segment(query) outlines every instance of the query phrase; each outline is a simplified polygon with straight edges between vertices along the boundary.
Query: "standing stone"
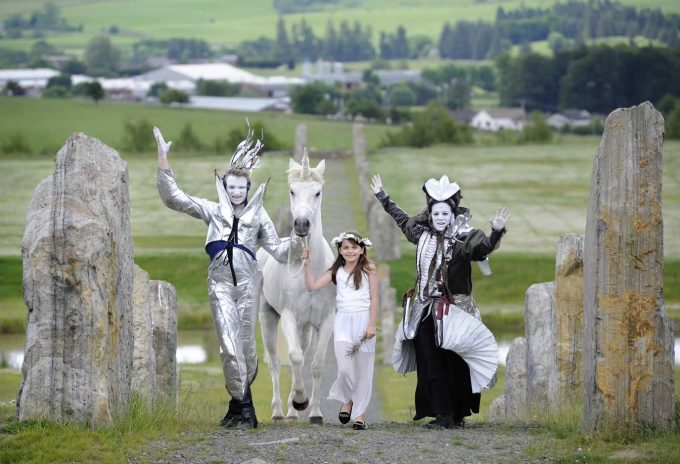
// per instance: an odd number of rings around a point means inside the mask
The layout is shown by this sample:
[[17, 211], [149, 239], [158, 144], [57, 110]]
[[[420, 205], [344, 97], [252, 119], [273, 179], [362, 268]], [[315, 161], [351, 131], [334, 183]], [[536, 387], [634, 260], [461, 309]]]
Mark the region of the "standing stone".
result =
[[557, 377], [561, 398], [569, 400], [575, 398], [581, 400], [583, 389], [583, 329], [584, 320], [583, 311], [583, 238], [576, 234], [566, 234], [560, 237], [557, 250], [555, 277], [555, 294]]
[[153, 403], [156, 390], [156, 360], [153, 342], [153, 326], [149, 298], [150, 300], [149, 274], [135, 263], [134, 267], [133, 292], [133, 326], [134, 344], [131, 389], [149, 403]]
[[71, 421], [95, 425], [108, 423], [126, 411], [129, 403], [133, 347], [132, 318], [133, 252], [130, 225], [127, 165], [115, 150], [81, 132], [71, 136], [57, 154], [54, 173], [38, 185], [28, 209], [22, 246], [24, 298], [28, 311], [22, 380], [17, 402], [17, 416], [19, 420], [47, 418], [56, 421]]
[[385, 213], [381, 205], [374, 197], [373, 191], [370, 187], [370, 177], [363, 124], [353, 124], [353, 151], [358, 179], [361, 204], [368, 223], [368, 232], [374, 245], [375, 260], [379, 262], [385, 262], [401, 258], [401, 250], [400, 243], [401, 233], [391, 217]]
[[642, 425], [668, 430], [673, 429], [675, 420], [672, 322], [665, 316], [663, 296], [663, 227], [661, 195], [662, 175], [662, 148], [664, 133], [664, 119], [648, 101], [639, 106], [613, 111], [607, 118], [601, 143], [594, 161], [584, 247], [584, 307], [585, 319], [584, 364], [585, 371], [584, 428], [593, 431]]
[[298, 124], [296, 127], [295, 138], [294, 153], [294, 157], [301, 157], [307, 145], [307, 124]]
[[178, 379], [176, 355], [177, 347], [177, 304], [176, 289], [168, 282], [156, 280], [149, 280], [149, 302], [153, 328], [153, 344], [155, 355], [157, 393], [155, 399], [177, 406], [178, 398]]
[[494, 399], [489, 408], [487, 417], [490, 422], [501, 422], [507, 420], [512, 421], [520, 419], [526, 415], [527, 401], [526, 339], [522, 337], [517, 337], [512, 342], [506, 357], [506, 370], [504, 394], [499, 396]]
[[379, 313], [381, 323], [382, 343], [382, 365], [392, 365], [392, 354], [394, 342], [395, 325], [394, 321], [395, 317], [395, 308], [396, 290], [390, 284], [390, 278], [389, 267], [384, 264], [378, 264], [377, 268], [377, 272], [379, 279], [380, 296], [379, 301], [380, 306]]
[[530, 406], [544, 409], [552, 406], [557, 398], [557, 381], [555, 331], [555, 286], [554, 281], [531, 285], [527, 290], [525, 296], [525, 326], [526, 344], [527, 400]]
[[527, 406], [527, 345], [525, 337], [517, 337], [512, 342], [506, 358], [506, 376], [504, 393], [505, 403], [505, 415], [508, 420], [515, 420], [521, 418], [525, 413]]

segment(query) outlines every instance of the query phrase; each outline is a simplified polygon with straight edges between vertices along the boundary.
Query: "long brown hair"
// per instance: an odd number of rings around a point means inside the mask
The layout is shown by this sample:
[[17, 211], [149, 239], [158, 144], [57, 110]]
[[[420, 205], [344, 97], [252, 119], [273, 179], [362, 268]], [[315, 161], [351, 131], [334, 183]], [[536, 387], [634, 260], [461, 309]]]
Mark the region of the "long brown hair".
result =
[[[343, 257], [340, 253], [340, 249], [343, 241], [348, 240], [361, 247], [362, 251], [354, 268], [350, 274], [350, 277], [352, 277], [355, 289], [359, 290], [360, 286], [361, 286], [362, 274], [368, 275], [374, 268], [371, 262], [366, 255], [366, 249], [365, 245], [350, 237], [348, 237], [337, 244], [338, 254], [330, 269], [332, 277], [332, 282], [337, 285], [336, 276], [338, 269], [344, 265], [345, 261]], [[356, 236], [361, 240], [363, 238], [359, 234], [351, 230], [350, 233]]]

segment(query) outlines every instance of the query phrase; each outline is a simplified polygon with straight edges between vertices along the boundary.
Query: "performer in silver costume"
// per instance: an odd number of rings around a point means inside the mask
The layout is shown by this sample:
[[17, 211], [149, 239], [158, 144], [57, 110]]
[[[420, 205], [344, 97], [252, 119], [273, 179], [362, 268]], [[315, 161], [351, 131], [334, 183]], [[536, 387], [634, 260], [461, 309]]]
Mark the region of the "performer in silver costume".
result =
[[262, 277], [256, 262], [256, 246], [261, 246], [278, 261], [285, 262], [291, 245], [297, 248], [291, 252], [301, 253], [301, 243], [279, 239], [272, 222], [263, 206], [266, 183], [260, 186], [249, 201], [250, 174], [259, 164], [258, 152], [264, 147], [259, 139], [253, 146], [253, 132], [249, 129], [247, 138], [237, 148], [231, 158], [227, 172], [220, 177], [215, 170], [215, 181], [219, 201], [215, 202], [187, 195], [177, 184], [166, 157], [172, 142], [166, 142], [158, 128], [154, 127], [153, 131], [157, 142], [159, 163], [157, 186], [161, 199], [167, 207], [204, 221], [208, 227], [205, 249], [210, 258], [207, 281], [210, 302], [217, 333], [226, 388], [231, 398], [227, 413], [219, 424], [223, 426], [250, 429], [258, 426], [252, 400], [250, 386], [256, 377], [258, 364], [255, 341], [256, 320]]
[[418, 420], [426, 416], [437, 417], [425, 426], [432, 429], [464, 427], [464, 417], [479, 411], [480, 393], [472, 394], [469, 366], [457, 353], [438, 347], [436, 336], [438, 327], [434, 313], [440, 301], [450, 302], [479, 319], [480, 313], [472, 295], [471, 262], [484, 260], [498, 245], [505, 232], [505, 224], [511, 213], [505, 208], [498, 208], [496, 216], [491, 222], [492, 230], [490, 237], [469, 225], [469, 210], [458, 206], [462, 197], [458, 184], [450, 182], [446, 175], [439, 180], [429, 179], [423, 186], [428, 207], [417, 216], [411, 217], [393, 202], [383, 188], [380, 176], [376, 174], [371, 182], [376, 197], [391, 216], [409, 241], [417, 245], [417, 276], [415, 300], [409, 314], [405, 314], [396, 334], [399, 343], [394, 346], [405, 350], [403, 343], [413, 343], [412, 348], [415, 352], [415, 365], [408, 368], [417, 370], [417, 384], [415, 396], [416, 413], [413, 420]]

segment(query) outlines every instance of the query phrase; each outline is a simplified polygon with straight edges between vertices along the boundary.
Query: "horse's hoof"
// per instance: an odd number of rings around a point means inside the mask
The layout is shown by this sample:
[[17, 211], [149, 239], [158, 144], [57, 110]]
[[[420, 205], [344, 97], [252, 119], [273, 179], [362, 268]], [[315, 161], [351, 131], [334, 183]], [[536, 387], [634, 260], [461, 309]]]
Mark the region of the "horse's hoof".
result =
[[286, 422], [297, 422], [298, 418], [297, 416], [289, 416], [285, 418]]
[[321, 416], [310, 416], [309, 418], [309, 422], [312, 424], [319, 425], [323, 425], [323, 417]]
[[292, 403], [293, 408], [299, 411], [305, 410], [308, 406], [309, 404], [309, 400], [305, 400], [304, 402], [300, 403], [297, 402], [293, 400]]
[[277, 423], [283, 422], [285, 420], [284, 416], [272, 416], [272, 422]]

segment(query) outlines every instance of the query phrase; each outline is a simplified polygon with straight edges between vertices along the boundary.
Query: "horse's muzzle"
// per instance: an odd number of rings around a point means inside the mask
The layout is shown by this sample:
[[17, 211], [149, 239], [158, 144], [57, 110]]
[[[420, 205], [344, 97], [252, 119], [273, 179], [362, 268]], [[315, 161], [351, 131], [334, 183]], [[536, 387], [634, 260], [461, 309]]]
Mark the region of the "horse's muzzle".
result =
[[308, 235], [310, 228], [310, 221], [305, 218], [296, 218], [293, 225], [295, 234], [301, 237]]

